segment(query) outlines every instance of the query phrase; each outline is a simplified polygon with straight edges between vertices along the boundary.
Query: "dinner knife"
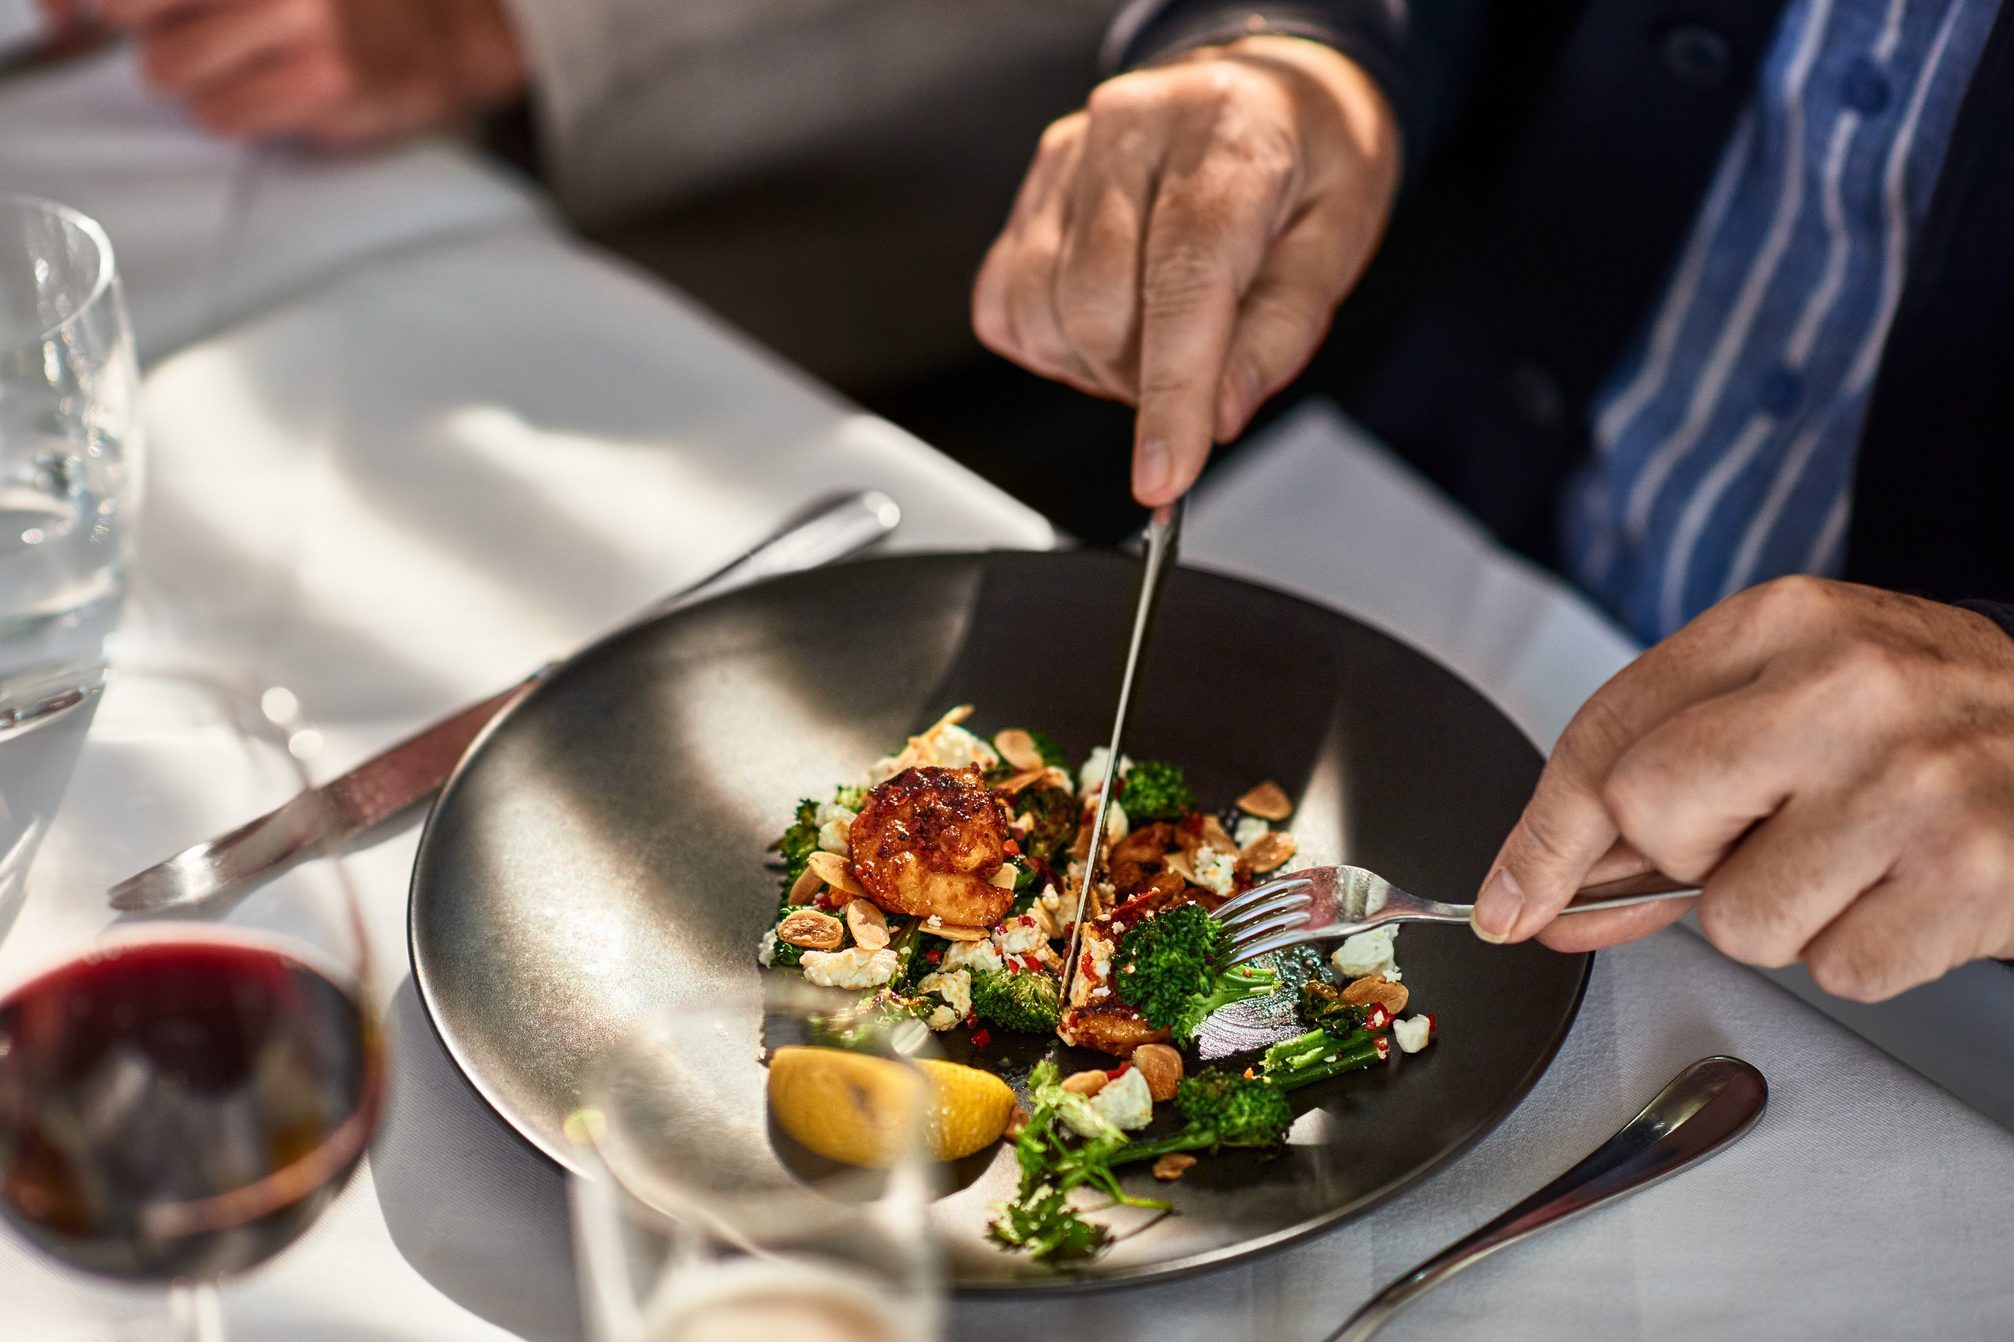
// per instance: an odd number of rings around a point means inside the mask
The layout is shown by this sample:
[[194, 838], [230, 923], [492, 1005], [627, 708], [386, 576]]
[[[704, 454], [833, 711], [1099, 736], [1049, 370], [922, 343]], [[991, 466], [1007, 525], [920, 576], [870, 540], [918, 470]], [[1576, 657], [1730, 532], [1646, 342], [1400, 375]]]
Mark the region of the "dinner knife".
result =
[[[116, 884], [107, 893], [112, 907], [124, 912], [150, 912], [198, 903], [245, 890], [282, 869], [311, 846], [344, 844], [432, 796], [446, 781], [465, 752], [490, 721], [570, 659], [548, 663], [500, 693], [464, 709], [367, 760], [333, 781], [298, 795], [279, 808], [227, 834], [203, 842]], [[870, 490], [820, 498], [754, 546], [603, 634], [592, 647], [693, 601], [767, 578], [815, 568], [849, 557], [884, 539], [900, 524], [900, 507], [886, 493]]]
[[1104, 773], [1080, 886], [1074, 908], [1071, 936], [1062, 979], [1062, 1000], [1068, 1004], [1070, 989], [1078, 968], [1081, 933], [1091, 891], [1106, 842], [1108, 822], [1120, 769], [1122, 744], [1139, 664], [1163, 590], [1166, 573], [1175, 563], [1186, 499], [1179, 499], [1154, 511], [1146, 532], [1145, 550], [1129, 645], [1122, 674]]

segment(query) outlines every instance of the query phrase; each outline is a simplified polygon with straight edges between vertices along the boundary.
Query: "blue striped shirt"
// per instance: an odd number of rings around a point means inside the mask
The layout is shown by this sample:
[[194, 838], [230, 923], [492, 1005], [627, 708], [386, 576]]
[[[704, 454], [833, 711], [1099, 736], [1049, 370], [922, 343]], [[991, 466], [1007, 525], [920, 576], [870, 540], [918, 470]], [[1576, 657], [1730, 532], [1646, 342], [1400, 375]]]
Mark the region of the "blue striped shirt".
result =
[[1910, 240], [1925, 215], [1962, 98], [1991, 28], [1999, 0], [1791, 0], [1763, 63], [1751, 104], [1737, 125], [1662, 297], [1594, 406], [1594, 456], [1570, 486], [1562, 521], [1566, 570], [1641, 638], [1654, 642], [1721, 598], [1757, 582], [1792, 572], [1835, 574], [1841, 569], [1856, 448], [1882, 346], [1901, 291]]

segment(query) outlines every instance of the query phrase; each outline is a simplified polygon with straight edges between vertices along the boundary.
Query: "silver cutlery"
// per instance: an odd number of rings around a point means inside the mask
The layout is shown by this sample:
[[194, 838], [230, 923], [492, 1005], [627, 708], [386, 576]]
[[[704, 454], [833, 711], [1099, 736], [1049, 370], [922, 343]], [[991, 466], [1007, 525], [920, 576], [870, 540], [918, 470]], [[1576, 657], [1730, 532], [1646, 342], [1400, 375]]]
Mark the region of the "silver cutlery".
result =
[[1079, 946], [1088, 898], [1105, 846], [1108, 820], [1122, 758], [1122, 742], [1130, 708], [1130, 700], [1142, 651], [1148, 639], [1167, 573], [1175, 564], [1186, 498], [1156, 509], [1147, 528], [1141, 574], [1129, 644], [1118, 693], [1114, 724], [1081, 882], [1073, 911], [1070, 941], [1061, 986], [1062, 998], [1066, 1003], [1079, 961]]
[[1745, 1134], [1763, 1113], [1769, 1092], [1764, 1076], [1748, 1062], [1725, 1056], [1712, 1056], [1689, 1065], [1616, 1134], [1568, 1171], [1484, 1226], [1410, 1270], [1372, 1297], [1326, 1342], [1364, 1342], [1405, 1305], [1481, 1259], [1597, 1207], [1649, 1187], [1718, 1152]]
[[[198, 844], [113, 886], [107, 896], [113, 908], [126, 912], [151, 912], [241, 892], [284, 867], [312, 845], [345, 843], [434, 795], [487, 724], [563, 663], [553, 661], [497, 695], [466, 708], [369, 759], [348, 772], [229, 833]], [[811, 504], [759, 543], [602, 635], [600, 643], [692, 601], [769, 577], [811, 569], [849, 557], [884, 539], [900, 524], [900, 508], [887, 494], [870, 490], [826, 497]]]
[[[1213, 915], [1230, 933], [1234, 964], [1293, 947], [1342, 939], [1388, 923], [1469, 923], [1474, 905], [1442, 903], [1412, 895], [1369, 870], [1349, 865], [1302, 869], [1257, 886], [1217, 907]], [[1568, 914], [1697, 897], [1698, 886], [1653, 872], [1583, 887], [1562, 911]]]

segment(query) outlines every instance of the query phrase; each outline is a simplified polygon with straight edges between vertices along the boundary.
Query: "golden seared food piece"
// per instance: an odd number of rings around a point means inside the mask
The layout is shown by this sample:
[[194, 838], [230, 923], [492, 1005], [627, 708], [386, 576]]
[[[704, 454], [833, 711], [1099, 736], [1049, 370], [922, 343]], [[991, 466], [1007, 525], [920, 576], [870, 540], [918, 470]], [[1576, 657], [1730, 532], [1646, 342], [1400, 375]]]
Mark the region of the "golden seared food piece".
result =
[[1098, 1004], [1072, 1008], [1063, 1014], [1058, 1030], [1058, 1036], [1071, 1045], [1092, 1049], [1126, 1059], [1142, 1044], [1166, 1042], [1171, 1036], [1168, 1030], [1152, 1026], [1132, 1007], [1109, 997]]
[[1166, 870], [1166, 854], [1179, 842], [1175, 825], [1161, 822], [1138, 827], [1112, 848], [1107, 865], [1109, 881], [1121, 896], [1128, 896], [1143, 888], [1156, 876]]
[[1001, 874], [1011, 833], [1011, 816], [999, 796], [985, 785], [978, 768], [909, 767], [874, 788], [848, 830], [853, 872], [874, 903], [887, 912], [938, 920], [959, 927], [987, 927], [999, 922], [1013, 902], [1013, 890], [991, 883]]

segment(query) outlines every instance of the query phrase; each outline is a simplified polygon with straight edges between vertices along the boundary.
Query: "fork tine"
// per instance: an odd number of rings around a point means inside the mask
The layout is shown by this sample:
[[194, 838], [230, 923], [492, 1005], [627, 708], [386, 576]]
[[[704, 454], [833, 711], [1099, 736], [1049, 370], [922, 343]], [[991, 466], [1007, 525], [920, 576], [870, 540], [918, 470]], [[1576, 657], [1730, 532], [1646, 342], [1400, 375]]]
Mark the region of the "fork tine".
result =
[[1221, 922], [1232, 920], [1259, 902], [1295, 889], [1312, 889], [1312, 882], [1302, 876], [1288, 876], [1256, 886], [1219, 906], [1212, 915]]
[[1305, 927], [1307, 923], [1307, 908], [1301, 908], [1281, 913], [1243, 928], [1232, 940], [1231, 945], [1234, 951], [1274, 933], [1288, 929]]
[[1235, 965], [1248, 962], [1268, 954], [1320, 939], [1302, 931], [1285, 931], [1234, 948], [1228, 959], [1228, 964]]
[[1289, 892], [1245, 909], [1229, 920], [1217, 919], [1224, 927], [1235, 935], [1241, 934], [1259, 920], [1291, 909], [1305, 911], [1313, 905], [1312, 896], [1307, 892]]

